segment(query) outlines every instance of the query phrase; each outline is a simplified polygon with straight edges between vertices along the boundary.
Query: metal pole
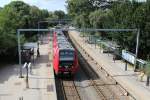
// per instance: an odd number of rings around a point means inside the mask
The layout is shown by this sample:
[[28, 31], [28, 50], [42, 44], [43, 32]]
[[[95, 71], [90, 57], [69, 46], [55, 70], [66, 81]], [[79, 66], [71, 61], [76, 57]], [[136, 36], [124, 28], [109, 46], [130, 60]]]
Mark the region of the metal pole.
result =
[[39, 26], [40, 28], [39, 23], [41, 22], [38, 22], [38, 35], [39, 33]]
[[140, 32], [140, 30], [138, 30], [136, 42], [136, 49], [135, 60], [134, 67], [134, 71], [136, 71], [136, 62], [138, 55], [139, 42]]
[[40, 26], [40, 20], [38, 23], [38, 38], [40, 41], [40, 36], [39, 32]]
[[34, 55], [34, 47], [33, 50], [33, 64], [35, 64]]
[[146, 86], [149, 86], [149, 80], [150, 76], [148, 75], [147, 77]]
[[127, 71], [127, 65], [128, 65], [126, 60], [125, 63], [125, 71]]
[[95, 38], [95, 50], [96, 48], [96, 36]]
[[18, 49], [19, 61], [20, 70], [20, 74], [19, 77], [22, 78], [23, 78], [22, 73], [21, 58], [21, 51], [20, 38], [20, 32], [21, 31], [17, 30], [18, 43]]
[[29, 88], [29, 83], [28, 78], [28, 74], [29, 62], [28, 65], [26, 67], [27, 74], [26, 77], [26, 88]]

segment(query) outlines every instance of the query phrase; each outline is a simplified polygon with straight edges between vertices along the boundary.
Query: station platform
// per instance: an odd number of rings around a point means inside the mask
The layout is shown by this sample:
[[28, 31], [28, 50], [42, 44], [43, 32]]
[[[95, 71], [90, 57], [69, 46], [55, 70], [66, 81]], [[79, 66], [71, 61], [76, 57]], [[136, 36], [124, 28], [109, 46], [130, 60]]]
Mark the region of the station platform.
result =
[[94, 46], [96, 45], [92, 44], [92, 45], [84, 41], [83, 37], [80, 37], [80, 33], [76, 31], [69, 31], [69, 36], [77, 42], [77, 44], [81, 46], [88, 54], [90, 56], [108, 73], [114, 79], [129, 93], [129, 95], [133, 97], [133, 99], [140, 100], [150, 100], [150, 86], [146, 86], [146, 76], [144, 76], [142, 83], [138, 78], [140, 73], [138, 72], [134, 72], [132, 67], [129, 64], [127, 72], [126, 70], [125, 72], [125, 63], [123, 61], [119, 60], [113, 61], [113, 55], [106, 53], [101, 53], [101, 52], [100, 48]]
[[54, 67], [50, 66], [48, 53], [49, 51], [49, 44], [42, 44], [44, 45], [40, 45], [40, 57], [38, 57], [32, 65], [32, 70], [30, 70], [29, 77], [29, 88], [26, 87], [25, 76], [26, 78], [26, 69], [23, 69], [23, 74], [24, 78], [19, 78], [19, 65], [14, 64], [13, 66], [12, 64], [10, 65], [4, 66], [0, 71], [0, 100], [57, 100], [57, 97], [55, 84], [55, 80], [53, 72], [53, 68]]

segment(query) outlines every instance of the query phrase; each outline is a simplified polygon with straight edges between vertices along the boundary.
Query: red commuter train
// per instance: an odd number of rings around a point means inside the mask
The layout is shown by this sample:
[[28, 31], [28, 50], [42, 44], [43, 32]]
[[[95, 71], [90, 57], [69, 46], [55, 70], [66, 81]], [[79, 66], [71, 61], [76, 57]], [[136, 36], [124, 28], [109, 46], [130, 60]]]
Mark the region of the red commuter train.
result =
[[55, 31], [53, 34], [53, 66], [55, 75], [61, 74], [68, 73], [71, 75], [74, 75], [78, 69], [78, 65], [77, 50], [69, 43], [68, 39], [67, 39], [62, 31]]

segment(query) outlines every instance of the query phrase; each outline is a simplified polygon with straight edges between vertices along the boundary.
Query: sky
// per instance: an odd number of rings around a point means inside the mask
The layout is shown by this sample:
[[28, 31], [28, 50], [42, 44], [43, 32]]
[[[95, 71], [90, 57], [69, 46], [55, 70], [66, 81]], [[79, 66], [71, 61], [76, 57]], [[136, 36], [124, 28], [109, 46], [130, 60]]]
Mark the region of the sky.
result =
[[[30, 5], [34, 5], [40, 8], [41, 9], [47, 9], [48, 11], [63, 10], [66, 14], [67, 11], [65, 5], [66, 5], [65, 1], [67, 0], [20, 0], [20, 1], [24, 1], [24, 2], [29, 4]], [[4, 7], [4, 6], [12, 1], [17, 1], [19, 0], [0, 0], [0, 7]], [[136, 0], [139, 1], [147, 1], [145, 0]]]
[[48, 11], [63, 10], [65, 12], [67, 12], [65, 5], [66, 5], [65, 1], [67, 0], [0, 0], [0, 7], [4, 7], [4, 6], [12, 1], [24, 1], [24, 2], [29, 4], [30, 5], [34, 5], [40, 8], [41, 9], [47, 9]]

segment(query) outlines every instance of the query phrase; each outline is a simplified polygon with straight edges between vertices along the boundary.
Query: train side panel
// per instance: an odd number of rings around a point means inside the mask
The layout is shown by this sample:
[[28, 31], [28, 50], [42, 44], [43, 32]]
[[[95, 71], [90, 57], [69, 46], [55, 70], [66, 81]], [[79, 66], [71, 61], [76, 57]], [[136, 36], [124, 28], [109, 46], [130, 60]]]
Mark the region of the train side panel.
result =
[[57, 49], [56, 49], [53, 56], [53, 65], [55, 73], [58, 74], [59, 62], [59, 55], [58, 54], [59, 50]]
[[[77, 50], [74, 49], [74, 58], [72, 62], [71, 60], [72, 64], [71, 65], [67, 63], [67, 66], [66, 64], [64, 65], [61, 64], [66, 62], [65, 61], [61, 61], [60, 57], [59, 53], [60, 55], [60, 50], [58, 49], [60, 49], [59, 45], [61, 45], [62, 48], [61, 49], [62, 51], [63, 46], [65, 46], [65, 44], [62, 44], [62, 40], [61, 42], [59, 41], [58, 43], [57, 36], [61, 37], [64, 35], [60, 35], [60, 32], [58, 36], [56, 32], [54, 32], [53, 35], [53, 64], [54, 70], [56, 74], [68, 72], [67, 73], [75, 74], [79, 68], [78, 65], [78, 64]], [[63, 40], [65, 38], [58, 38]], [[66, 60], [70, 62], [69, 63], [71, 62], [68, 60]], [[69, 51], [68, 47], [67, 48]], [[68, 45], [67, 43], [66, 45]], [[65, 50], [64, 48], [63, 50]], [[68, 42], [69, 44], [69, 41]], [[58, 44], [59, 43], [61, 44]]]

